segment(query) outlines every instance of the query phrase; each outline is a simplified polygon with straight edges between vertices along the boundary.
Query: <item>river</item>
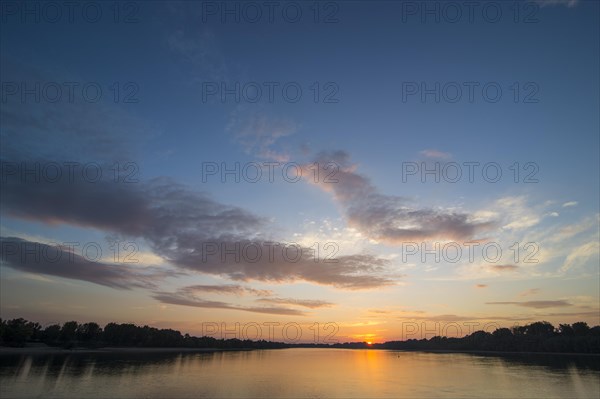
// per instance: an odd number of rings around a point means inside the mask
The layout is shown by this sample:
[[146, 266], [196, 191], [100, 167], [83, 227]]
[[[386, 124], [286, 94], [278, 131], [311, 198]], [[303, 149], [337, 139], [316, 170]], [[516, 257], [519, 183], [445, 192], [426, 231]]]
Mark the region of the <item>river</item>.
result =
[[600, 357], [591, 356], [533, 355], [488, 355], [448, 353], [402, 352], [398, 351], [295, 348], [291, 349], [196, 353], [124, 353], [37, 355], [7, 355], [0, 357], [0, 397], [60, 397], [69, 398], [114, 397], [125, 398], [230, 397], [277, 398], [366, 398], [388, 397], [401, 398], [474, 397], [531, 398], [600, 397]]

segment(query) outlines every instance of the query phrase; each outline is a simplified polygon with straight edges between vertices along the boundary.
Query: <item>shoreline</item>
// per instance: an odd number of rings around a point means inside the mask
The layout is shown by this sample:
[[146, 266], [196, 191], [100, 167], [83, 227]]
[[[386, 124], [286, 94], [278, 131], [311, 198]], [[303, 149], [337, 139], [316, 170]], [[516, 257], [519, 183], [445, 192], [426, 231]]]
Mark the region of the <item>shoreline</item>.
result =
[[517, 351], [494, 351], [472, 350], [447, 350], [441, 349], [419, 350], [388, 349], [387, 350], [399, 352], [413, 352], [436, 353], [461, 353], [470, 354], [493, 355], [546, 355], [557, 356], [555, 355], [564, 356], [581, 356], [600, 357], [600, 353], [588, 353], [566, 352], [547, 352]]
[[211, 348], [196, 348], [174, 347], [114, 347], [92, 348], [78, 348], [68, 349], [57, 347], [4, 347], [0, 346], [0, 356], [7, 355], [16, 355], [20, 354], [25, 355], [68, 354], [149, 354], [172, 353], [208, 353], [230, 351], [244, 351], [253, 350], [250, 348], [231, 349]]
[[[150, 354], [173, 353], [212, 353], [217, 352], [240, 351], [265, 350], [270, 348], [261, 349], [251, 348], [237, 348], [233, 349], [215, 348], [197, 348], [175, 347], [114, 347], [92, 348], [78, 348], [68, 349], [57, 347], [42, 346], [20, 347], [8, 347], [0, 346], [0, 356], [7, 355], [37, 355], [78, 354]], [[397, 352], [420, 352], [424, 353], [451, 354], [456, 353], [482, 355], [534, 355], [557, 356], [575, 356], [600, 357], [600, 353], [581, 353], [559, 352], [541, 352], [497, 351], [466, 350], [424, 349], [397, 349], [375, 348], [314, 348], [318, 349], [382, 350]], [[277, 348], [280, 349], [299, 349], [294, 347], [287, 348]]]

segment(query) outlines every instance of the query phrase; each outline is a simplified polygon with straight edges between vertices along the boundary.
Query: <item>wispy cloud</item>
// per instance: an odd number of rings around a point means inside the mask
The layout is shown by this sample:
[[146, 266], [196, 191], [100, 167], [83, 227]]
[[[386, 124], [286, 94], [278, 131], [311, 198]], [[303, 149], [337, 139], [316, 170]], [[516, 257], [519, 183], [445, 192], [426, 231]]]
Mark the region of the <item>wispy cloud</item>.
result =
[[[155, 292], [153, 298], [163, 303], [177, 305], [203, 308], [226, 309], [257, 313], [300, 316], [304, 316], [305, 313], [297, 309], [281, 306], [250, 306], [231, 303], [220, 301], [208, 300], [197, 295], [202, 294], [211, 293], [224, 294], [234, 294], [238, 295], [247, 293], [258, 296], [267, 296], [273, 293], [267, 290], [257, 290], [238, 285], [193, 285], [179, 288], [174, 292]], [[273, 305], [288, 305], [297, 306], [314, 309], [333, 306], [333, 304], [323, 300], [287, 298], [263, 298], [256, 299], [257, 302]]]
[[522, 230], [530, 228], [540, 223], [541, 217], [538, 211], [527, 206], [527, 198], [524, 196], [515, 196], [511, 197], [506, 197], [496, 200], [495, 207], [505, 218], [505, 223], [501, 228], [508, 230]]
[[[410, 320], [415, 320], [425, 322], [437, 322], [454, 323], [468, 321], [506, 322], [513, 322], [517, 323], [531, 321], [538, 321], [542, 318], [548, 318], [555, 317], [561, 319], [579, 317], [584, 318], [589, 317], [598, 318], [598, 311], [572, 312], [554, 312], [542, 313], [536, 311], [532, 314], [497, 315], [474, 315], [438, 314], [427, 315], [429, 314], [404, 316], [399, 316], [398, 319], [403, 321]], [[481, 328], [481, 325], [474, 327], [477, 329]]]
[[280, 307], [252, 307], [237, 305], [219, 301], [212, 301], [188, 296], [181, 293], [166, 293], [162, 292], [154, 294], [153, 298], [163, 303], [168, 304], [203, 308], [224, 309], [235, 310], [256, 313], [271, 314], [297, 316], [303, 316], [306, 314], [300, 310]]
[[524, 297], [538, 294], [540, 291], [540, 289], [538, 288], [532, 288], [530, 289], [529, 289], [520, 293], [519, 296]]
[[[567, 256], [561, 269], [562, 272], [566, 272], [572, 269], [583, 265], [593, 258], [597, 258], [599, 254], [600, 250], [600, 244], [596, 241], [592, 241], [577, 247]], [[598, 265], [597, 261], [593, 263], [596, 267]]]
[[203, 293], [226, 294], [231, 294], [241, 296], [245, 295], [264, 296], [269, 296], [273, 295], [273, 291], [269, 290], [265, 290], [255, 289], [239, 285], [231, 284], [227, 284], [225, 285], [197, 285], [187, 286], [181, 289], [181, 291], [187, 293], [192, 294]]
[[433, 149], [427, 149], [419, 152], [419, 153], [428, 158], [438, 159], [442, 159], [444, 160], [449, 159], [453, 156], [450, 153], [437, 150]]
[[339, 168], [333, 177], [337, 182], [330, 183], [323, 181], [316, 183], [319, 187], [332, 194], [335, 199], [343, 208], [349, 225], [357, 229], [370, 238], [392, 244], [397, 245], [404, 242], [440, 239], [466, 240], [473, 238], [477, 234], [494, 226], [493, 222], [480, 222], [474, 221], [472, 215], [446, 210], [439, 210], [411, 207], [408, 200], [402, 197], [380, 194], [367, 177], [363, 176], [356, 172], [356, 166], [350, 163], [349, 155], [342, 151], [321, 153], [315, 161], [322, 166], [332, 162], [336, 164]]
[[571, 8], [576, 6], [579, 2], [579, 0], [533, 0], [542, 7], [549, 6], [565, 6]]
[[255, 113], [249, 116], [243, 116], [238, 109], [232, 116], [227, 129], [234, 137], [235, 141], [243, 147], [246, 153], [250, 154], [254, 154], [263, 159], [280, 162], [285, 162], [289, 161], [289, 155], [282, 150], [274, 148], [280, 138], [291, 135], [296, 131], [297, 127], [292, 121], [283, 119], [268, 117], [264, 114], [260, 113]]
[[[153, 252], [171, 264], [188, 270], [223, 276], [239, 281], [258, 280], [278, 283], [301, 280], [346, 289], [367, 289], [393, 284], [400, 276], [387, 274], [390, 261], [370, 254], [358, 254], [339, 256], [334, 263], [315, 262], [314, 249], [296, 246], [299, 256], [292, 261], [284, 249], [274, 247], [262, 232], [268, 227], [265, 219], [243, 209], [214, 201], [205, 194], [194, 192], [168, 178], [160, 178], [134, 184], [121, 184], [106, 180], [95, 182], [70, 182], [66, 179], [56, 182], [36, 182], [15, 178], [8, 179], [4, 185], [2, 212], [21, 218], [53, 224], [66, 224], [103, 230], [114, 234], [145, 239]], [[257, 245], [262, 255], [256, 260], [240, 256], [241, 250], [237, 251], [238, 256], [221, 257], [221, 252], [207, 254], [209, 245], [213, 248], [241, 248], [247, 245]], [[69, 175], [66, 169], [62, 175]]]
[[566, 307], [573, 306], [572, 304], [566, 301], [562, 300], [554, 300], [556, 301], [548, 300], [543, 301], [532, 301], [518, 302], [514, 301], [502, 302], [486, 302], [487, 305], [512, 305], [531, 308], [539, 309], [559, 307]]
[[139, 268], [129, 267], [125, 264], [113, 264], [91, 261], [73, 252], [71, 248], [63, 246], [54, 246], [13, 237], [0, 237], [0, 258], [3, 265], [25, 272], [54, 276], [85, 281], [118, 289], [145, 288], [156, 288], [156, 283], [166, 277], [179, 275], [177, 273], [153, 267]]
[[321, 300], [295, 299], [293, 298], [263, 298], [256, 300], [259, 302], [276, 304], [289, 305], [299, 306], [313, 309], [334, 306], [334, 304], [330, 302]]
[[391, 312], [390, 310], [372, 309], [367, 310], [371, 313], [380, 314], [390, 314]]
[[490, 268], [495, 271], [502, 272], [513, 272], [518, 270], [519, 268], [518, 266], [509, 264], [506, 264], [502, 265], [491, 265]]

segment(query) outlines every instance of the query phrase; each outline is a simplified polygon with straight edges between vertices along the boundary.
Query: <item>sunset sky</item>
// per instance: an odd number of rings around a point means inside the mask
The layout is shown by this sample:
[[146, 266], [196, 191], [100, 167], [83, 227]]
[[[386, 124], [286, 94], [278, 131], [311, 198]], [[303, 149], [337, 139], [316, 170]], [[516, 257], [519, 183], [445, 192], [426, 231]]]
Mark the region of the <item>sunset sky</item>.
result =
[[[216, 324], [277, 323], [274, 339], [283, 339], [282, 326], [294, 322], [303, 329], [301, 341], [312, 342], [317, 322], [321, 343], [328, 334], [340, 341], [381, 341], [404, 338], [418, 326], [416, 335], [463, 334], [486, 325], [488, 329], [537, 321], [600, 324], [599, 223], [599, 26], [600, 4], [596, 1], [502, 2], [496, 22], [488, 2], [479, 2], [472, 15], [463, 7], [460, 20], [441, 2], [314, 2], [278, 3], [271, 16], [260, 1], [256, 10], [229, 1], [229, 14], [221, 2], [146, 2], [118, 3], [118, 10], [100, 1], [98, 22], [77, 8], [71, 22], [66, 9], [56, 24], [48, 12], [2, 8], [1, 47], [1, 269], [0, 317], [21, 317], [46, 323], [67, 321], [132, 322], [201, 335]], [[57, 261], [55, 245], [64, 246]], [[255, 180], [258, 164], [263, 177]]]

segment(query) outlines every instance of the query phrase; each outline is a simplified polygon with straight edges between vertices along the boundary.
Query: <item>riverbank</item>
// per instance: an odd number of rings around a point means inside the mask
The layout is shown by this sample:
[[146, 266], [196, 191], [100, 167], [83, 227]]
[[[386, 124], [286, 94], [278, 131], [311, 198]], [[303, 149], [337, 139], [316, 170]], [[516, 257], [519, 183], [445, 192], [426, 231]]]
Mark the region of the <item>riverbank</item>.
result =
[[468, 354], [491, 355], [548, 355], [555, 356], [559, 355], [568, 356], [583, 356], [600, 357], [600, 353], [588, 353], [566, 352], [548, 352], [516, 351], [493, 351], [471, 350], [447, 350], [439, 349], [435, 350], [433, 349], [429, 350], [423, 349], [416, 350], [386, 349], [388, 350], [402, 352], [413, 352], [436, 353], [461, 353]]
[[114, 347], [92, 348], [80, 348], [66, 349], [58, 347], [41, 346], [21, 347], [0, 347], [0, 356], [5, 355], [16, 355], [20, 354], [25, 355], [67, 354], [105, 354], [109, 353], [120, 354], [137, 354], [170, 353], [205, 353], [229, 351], [245, 351], [253, 349], [231, 349], [207, 348], [161, 347], [152, 348], [142, 347]]
[[[36, 346], [18, 347], [6, 347], [0, 346], [0, 356], [5, 355], [19, 355], [72, 354], [149, 354], [172, 353], [205, 353], [235, 351], [250, 351], [255, 348], [237, 348], [233, 349], [213, 348], [160, 347], [114, 347], [92, 348], [76, 348], [68, 349], [57, 347], [53, 347], [42, 345], [34, 345]], [[461, 350], [427, 349], [397, 349], [375, 348], [337, 348], [333, 347], [330, 349], [371, 350], [384, 350], [398, 352], [414, 352], [448, 354], [465, 354], [505, 356], [518, 355], [571, 356], [600, 357], [600, 353], [580, 353], [558, 352], [535, 352], [501, 351]], [[294, 349], [293, 345], [292, 347], [281, 349]]]

